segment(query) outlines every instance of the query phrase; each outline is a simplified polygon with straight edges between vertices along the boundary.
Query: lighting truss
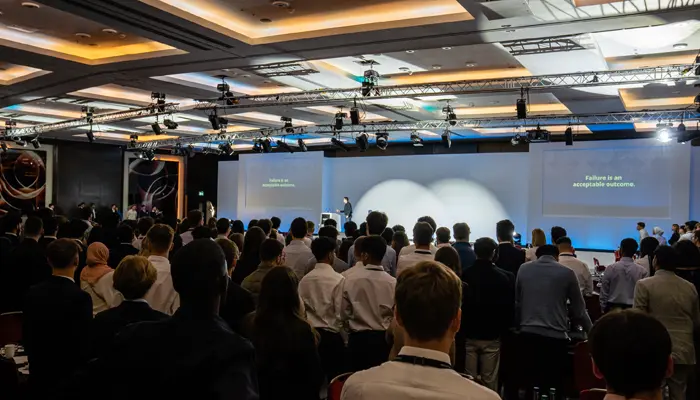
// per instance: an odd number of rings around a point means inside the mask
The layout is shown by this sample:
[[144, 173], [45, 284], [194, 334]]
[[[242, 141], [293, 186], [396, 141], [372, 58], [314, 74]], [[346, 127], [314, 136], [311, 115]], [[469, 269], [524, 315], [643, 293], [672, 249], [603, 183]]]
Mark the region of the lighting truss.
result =
[[[503, 128], [533, 128], [539, 125], [573, 125], [620, 124], [631, 124], [637, 122], [656, 122], [660, 120], [668, 122], [685, 121], [700, 121], [700, 113], [694, 110], [677, 110], [626, 112], [598, 114], [562, 115], [533, 115], [524, 120], [513, 117], [486, 118], [476, 119], [460, 119], [452, 121], [438, 120], [391, 122], [378, 122], [345, 127], [342, 132], [335, 131], [333, 125], [323, 125], [305, 126], [302, 131], [294, 134], [305, 134], [327, 136], [334, 136], [340, 134], [344, 137], [350, 137], [354, 133], [361, 133], [376, 134], [382, 132], [432, 130], [436, 131], [468, 129]], [[146, 142], [136, 143], [129, 147], [135, 149], [167, 147], [185, 143], [198, 143], [221, 142], [228, 140], [251, 140], [261, 135], [269, 135], [286, 136], [282, 128], [267, 128], [267, 129], [229, 134], [194, 136], [168, 140], [157, 140]], [[449, 122], [457, 122], [454, 126]]]
[[320, 72], [318, 70], [311, 68], [305, 62], [291, 62], [287, 63], [278, 63], [239, 68], [242, 70], [254, 73], [257, 75], [264, 77], [291, 76], [298, 76], [307, 75]]
[[[688, 74], [696, 67], [693, 63], [689, 65], [675, 65], [634, 69], [560, 74], [480, 80], [388, 86], [376, 86], [372, 93], [372, 99], [387, 98], [395, 98], [438, 95], [510, 92], [519, 92], [522, 88], [537, 89], [572, 88], [647, 83], [663, 81], [693, 80], [697, 78]], [[299, 92], [244, 96], [237, 98], [239, 104], [229, 105], [217, 105], [215, 100], [202, 101], [197, 108], [206, 109], [215, 107], [227, 109], [236, 108], [271, 107], [288, 105], [336, 103], [363, 97], [360, 85], [355, 88], [318, 90]]]
[[515, 56], [572, 51], [573, 50], [582, 50], [594, 48], [592, 44], [584, 45], [580, 43], [581, 35], [567, 35], [548, 38], [542, 38], [515, 40], [500, 42], [513, 56]]
[[[150, 105], [145, 107], [109, 113], [101, 114], [53, 123], [44, 124], [21, 128], [12, 128], [5, 131], [5, 137], [16, 138], [26, 136], [43, 134], [48, 132], [75, 128], [83, 126], [92, 125], [110, 124], [116, 122], [134, 119], [149, 116], [153, 116], [165, 114], [170, 114], [178, 111], [178, 103], [167, 103], [165, 104]], [[158, 111], [159, 108], [164, 111]]]

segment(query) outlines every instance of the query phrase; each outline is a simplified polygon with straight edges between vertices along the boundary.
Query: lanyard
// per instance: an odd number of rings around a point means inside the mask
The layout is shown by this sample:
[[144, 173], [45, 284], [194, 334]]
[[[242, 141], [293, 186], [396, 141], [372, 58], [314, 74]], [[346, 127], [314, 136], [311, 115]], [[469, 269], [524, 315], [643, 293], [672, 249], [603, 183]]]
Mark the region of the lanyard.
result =
[[406, 355], [399, 355], [393, 359], [393, 361], [406, 363], [410, 364], [443, 369], [453, 369], [452, 365], [448, 363], [442, 361], [421, 357]]

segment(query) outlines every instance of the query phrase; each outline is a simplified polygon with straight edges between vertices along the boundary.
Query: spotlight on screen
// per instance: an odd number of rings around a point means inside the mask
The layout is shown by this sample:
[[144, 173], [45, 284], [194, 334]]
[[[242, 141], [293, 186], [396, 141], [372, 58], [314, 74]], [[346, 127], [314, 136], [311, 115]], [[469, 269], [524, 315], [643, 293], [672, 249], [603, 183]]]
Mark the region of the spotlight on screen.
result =
[[369, 142], [368, 135], [364, 132], [356, 136], [355, 140], [356, 144], [361, 152], [365, 152], [368, 150], [369, 146]]
[[331, 139], [331, 143], [335, 146], [341, 149], [346, 152], [350, 151], [349, 150], [349, 149], [345, 143], [338, 139], [334, 137]]
[[673, 124], [659, 123], [656, 126], [656, 137], [658, 141], [662, 143], [666, 143], [671, 141], [673, 136], [671, 130]]
[[385, 151], [388, 146], [388, 142], [389, 136], [388, 132], [381, 132], [376, 134], [376, 143], [378, 149]]
[[451, 133], [447, 128], [441, 136], [441, 140], [443, 147], [447, 148], [447, 149], [451, 148], [452, 141], [451, 140]]
[[299, 138], [297, 142], [298, 144], [298, 146], [301, 152], [307, 152], [308, 150], [308, 149], [303, 139]]
[[344, 123], [342, 119], [347, 118], [347, 114], [342, 112], [339, 112], [335, 114], [335, 122], [334, 126], [335, 130], [342, 130]]
[[174, 130], [178, 128], [179, 124], [173, 120], [171, 119], [165, 119], [163, 122], [167, 129]]
[[152, 130], [155, 135], [159, 135], [163, 134], [163, 132], [158, 122], [156, 122], [151, 125]]
[[410, 138], [412, 143], [414, 147], [422, 147], [424, 146], [423, 139], [415, 132], [413, 132]]
[[572, 146], [573, 144], [573, 132], [571, 127], [567, 127], [564, 134], [565, 138], [565, 142], [566, 146]]
[[281, 140], [277, 140], [276, 143], [278, 147], [290, 153], [294, 153], [293, 148], [290, 146], [285, 142]]
[[39, 149], [41, 146], [39, 142], [38, 137], [33, 138], [30, 142], [35, 149]]
[[294, 133], [293, 123], [292, 118], [283, 116], [279, 119], [284, 123], [283, 129], [284, 128], [286, 133]]
[[212, 129], [218, 131], [221, 129], [221, 125], [220, 125], [218, 116], [215, 110], [214, 113], [210, 114], [208, 117], [208, 119], [211, 125]]

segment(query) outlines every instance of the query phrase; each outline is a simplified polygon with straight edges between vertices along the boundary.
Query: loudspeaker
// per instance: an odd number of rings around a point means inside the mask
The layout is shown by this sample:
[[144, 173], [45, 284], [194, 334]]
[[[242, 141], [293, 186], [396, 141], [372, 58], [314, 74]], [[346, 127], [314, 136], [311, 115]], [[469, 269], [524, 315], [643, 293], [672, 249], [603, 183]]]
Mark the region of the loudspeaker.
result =
[[564, 132], [566, 146], [572, 146], [573, 144], [573, 133], [571, 127], [569, 127], [565, 130], [565, 134]]
[[517, 119], [526, 119], [527, 117], [527, 104], [525, 99], [518, 99], [516, 102]]
[[351, 124], [354, 125], [359, 125], [360, 123], [360, 116], [359, 111], [356, 107], [352, 107], [350, 111]]

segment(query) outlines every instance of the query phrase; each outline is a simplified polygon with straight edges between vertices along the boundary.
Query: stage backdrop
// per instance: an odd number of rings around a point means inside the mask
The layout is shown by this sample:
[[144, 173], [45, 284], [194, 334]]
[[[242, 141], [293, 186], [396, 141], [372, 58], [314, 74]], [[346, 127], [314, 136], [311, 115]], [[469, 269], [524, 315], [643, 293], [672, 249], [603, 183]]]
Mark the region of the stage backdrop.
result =
[[47, 206], [51, 201], [52, 196], [53, 162], [53, 146], [45, 145], [38, 149], [30, 149], [5, 142], [8, 146], [8, 151], [0, 153], [0, 217], [8, 212], [19, 211], [25, 213]]
[[148, 212], [155, 206], [166, 215], [176, 215], [180, 217], [184, 216], [183, 208], [184, 198], [183, 190], [184, 186], [184, 166], [182, 157], [163, 155], [157, 156], [155, 160], [151, 161], [139, 158], [134, 153], [126, 152], [124, 158], [124, 188], [123, 209], [126, 210], [131, 204], [145, 205]]

